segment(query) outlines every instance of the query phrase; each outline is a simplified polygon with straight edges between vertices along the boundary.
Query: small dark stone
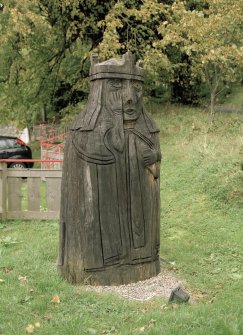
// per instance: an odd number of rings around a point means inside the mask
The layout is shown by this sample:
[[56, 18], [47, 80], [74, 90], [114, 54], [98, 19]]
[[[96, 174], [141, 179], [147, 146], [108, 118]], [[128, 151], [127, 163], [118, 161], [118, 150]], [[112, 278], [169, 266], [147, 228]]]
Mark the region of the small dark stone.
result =
[[179, 286], [172, 290], [172, 291], [169, 298], [169, 303], [176, 302], [180, 302], [178, 303], [184, 302], [188, 302], [189, 298], [190, 300], [190, 295], [186, 292]]

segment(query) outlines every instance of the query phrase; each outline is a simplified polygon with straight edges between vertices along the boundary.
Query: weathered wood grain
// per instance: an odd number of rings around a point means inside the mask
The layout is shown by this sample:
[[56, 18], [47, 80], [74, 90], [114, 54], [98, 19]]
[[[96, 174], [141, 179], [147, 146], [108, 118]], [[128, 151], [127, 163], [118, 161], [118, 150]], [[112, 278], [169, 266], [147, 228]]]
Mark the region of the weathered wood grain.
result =
[[86, 282], [95, 285], [112, 285], [125, 284], [149, 278], [158, 274], [159, 270], [160, 203], [159, 196], [159, 175], [161, 158], [158, 135], [159, 131], [152, 120], [145, 112], [142, 101], [142, 92], [143, 70], [135, 61], [134, 55], [128, 53], [121, 59], [113, 59], [98, 64], [97, 58], [93, 58], [91, 63], [90, 76], [92, 82], [90, 95], [86, 108], [78, 116], [71, 126], [70, 137], [66, 140], [61, 194], [59, 255], [58, 268], [62, 276], [72, 283]]
[[49, 211], [58, 211], [60, 207], [60, 202], [61, 184], [61, 180], [58, 178], [48, 178], [50, 177], [46, 178], [46, 191], [47, 207]]
[[[60, 206], [60, 189], [62, 170], [43, 170], [37, 169], [23, 170], [7, 169], [6, 163], [2, 163], [0, 167], [0, 217], [2, 220], [9, 219], [23, 219], [30, 220], [35, 219], [46, 220], [59, 218]], [[50, 190], [49, 195], [50, 210], [48, 209], [44, 211], [40, 208], [41, 201], [46, 203], [45, 198], [41, 200], [41, 196], [47, 196], [40, 194], [40, 184], [42, 180], [47, 180], [48, 190]], [[21, 207], [23, 195], [22, 185], [26, 183], [27, 184], [26, 195], [28, 203], [28, 208], [26, 209]], [[55, 179], [52, 183], [51, 179]]]
[[3, 221], [6, 217], [7, 203], [7, 168], [6, 164], [0, 163], [0, 208], [1, 218]]
[[8, 178], [8, 211], [17, 211], [21, 210], [22, 192], [21, 194], [22, 179], [20, 178]]

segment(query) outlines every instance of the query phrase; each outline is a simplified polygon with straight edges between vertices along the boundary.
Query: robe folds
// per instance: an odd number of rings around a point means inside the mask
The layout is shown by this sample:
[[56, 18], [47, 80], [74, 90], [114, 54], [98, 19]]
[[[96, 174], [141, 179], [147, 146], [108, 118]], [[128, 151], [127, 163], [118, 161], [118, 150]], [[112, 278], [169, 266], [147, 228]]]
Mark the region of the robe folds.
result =
[[[159, 176], [161, 155], [159, 145], [158, 130], [146, 112], [142, 111], [139, 117], [131, 127], [124, 124], [122, 149], [117, 150], [114, 140], [115, 136], [111, 114], [103, 107], [97, 105], [92, 107], [92, 112], [86, 110], [79, 116], [71, 127], [70, 135], [67, 139], [65, 146], [61, 201], [59, 267], [68, 268], [71, 273], [74, 268], [84, 272], [101, 271], [109, 267], [116, 267], [156, 261], [158, 260], [160, 233], [160, 195]], [[152, 164], [148, 165], [144, 163], [144, 153], [152, 153], [155, 158]]]

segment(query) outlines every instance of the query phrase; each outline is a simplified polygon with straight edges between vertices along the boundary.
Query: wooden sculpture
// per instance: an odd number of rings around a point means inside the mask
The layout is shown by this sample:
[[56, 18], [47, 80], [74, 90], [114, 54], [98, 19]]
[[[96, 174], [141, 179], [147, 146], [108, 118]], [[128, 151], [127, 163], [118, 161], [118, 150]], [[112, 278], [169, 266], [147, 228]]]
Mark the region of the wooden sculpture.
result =
[[70, 133], [65, 146], [61, 201], [59, 268], [61, 275], [69, 281], [75, 283], [85, 282], [94, 285], [113, 285], [129, 283], [149, 278], [159, 273], [160, 218], [160, 186], [159, 182], [161, 154], [159, 146], [158, 129], [144, 110], [142, 98], [143, 70], [140, 62], [135, 62], [134, 55], [128, 52], [120, 59], [112, 59], [99, 63], [96, 56], [92, 57], [90, 73], [91, 89], [88, 102], [84, 111], [80, 113], [70, 128]]

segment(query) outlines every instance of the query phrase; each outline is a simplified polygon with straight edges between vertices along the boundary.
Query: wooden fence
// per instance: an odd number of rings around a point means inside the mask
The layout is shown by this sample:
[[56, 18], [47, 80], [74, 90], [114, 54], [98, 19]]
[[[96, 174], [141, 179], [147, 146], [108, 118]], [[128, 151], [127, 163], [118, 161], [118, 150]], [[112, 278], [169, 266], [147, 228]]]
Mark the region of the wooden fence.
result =
[[43, 220], [52, 219], [58, 219], [59, 217], [61, 186], [61, 179], [62, 171], [60, 170], [23, 169], [7, 169], [7, 163], [0, 163], [0, 217], [2, 220], [11, 219], [39, 219]]

